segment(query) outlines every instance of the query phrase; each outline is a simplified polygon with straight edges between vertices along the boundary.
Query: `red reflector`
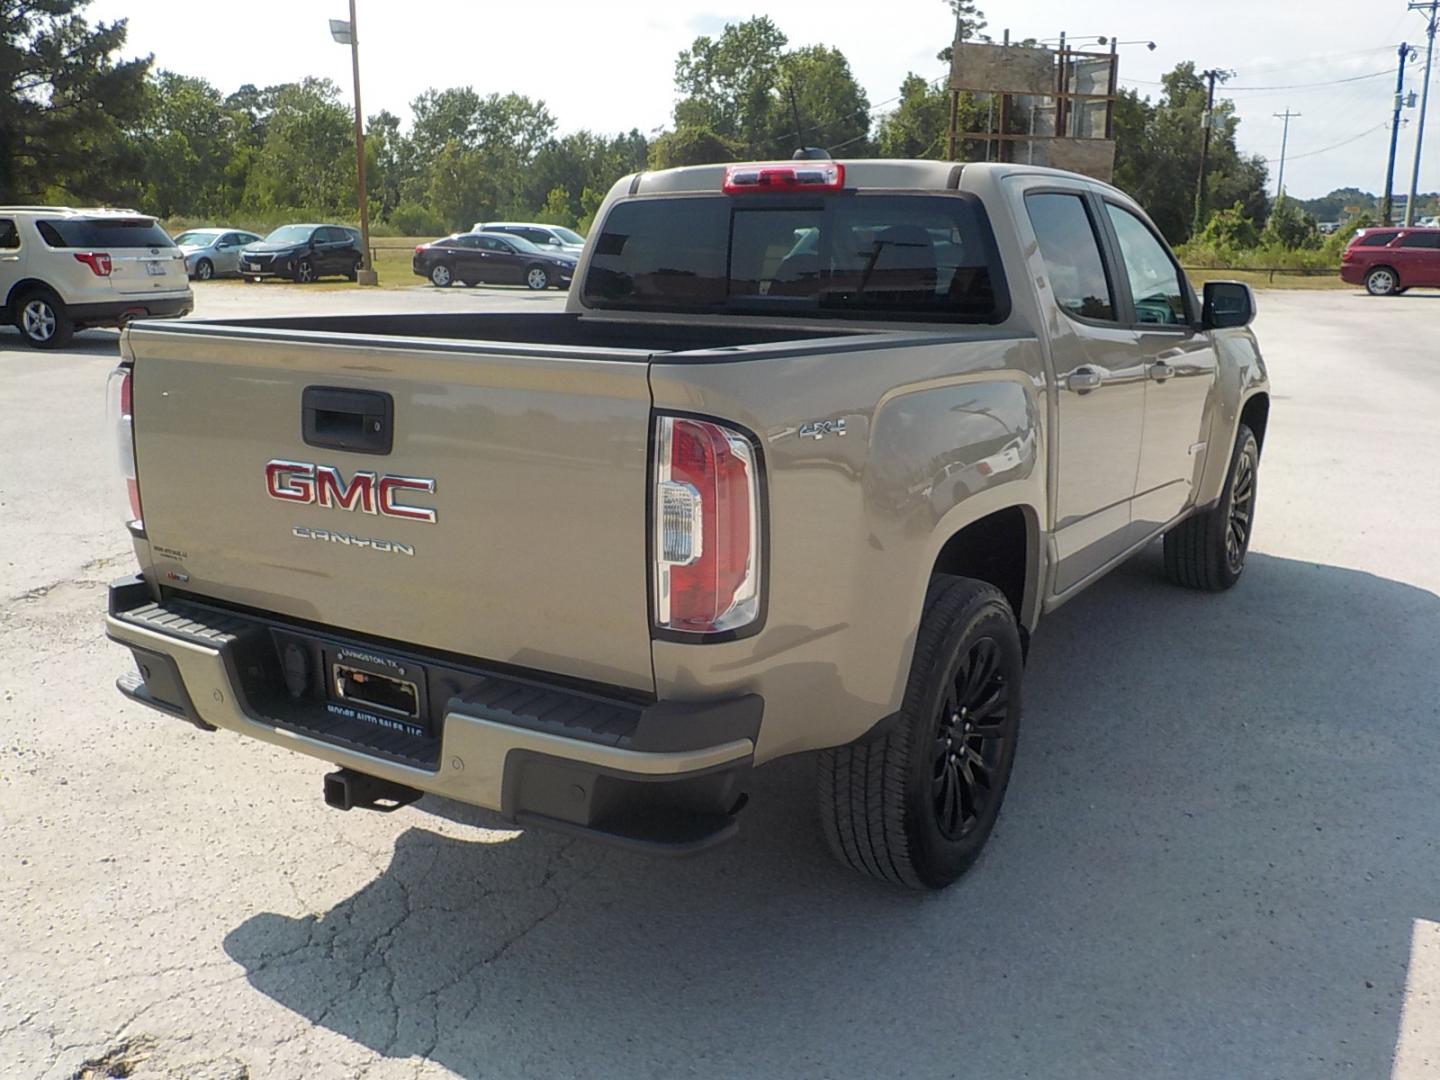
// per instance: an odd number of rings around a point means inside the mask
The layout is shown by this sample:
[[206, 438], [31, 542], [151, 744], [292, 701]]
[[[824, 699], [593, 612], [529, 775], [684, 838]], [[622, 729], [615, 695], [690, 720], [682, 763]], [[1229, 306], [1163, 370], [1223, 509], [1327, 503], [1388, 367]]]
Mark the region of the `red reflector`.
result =
[[133, 416], [132, 379], [131, 371], [126, 369], [121, 379], [119, 390], [119, 410], [121, 418]]
[[836, 192], [844, 189], [845, 166], [836, 162], [787, 162], [734, 165], [727, 167], [723, 187], [724, 194], [803, 192]]
[[76, 260], [89, 266], [93, 273], [98, 276], [109, 276], [112, 271], [112, 260], [109, 253], [83, 252], [73, 254]]
[[125, 480], [131, 518], [134, 522], [142, 520], [142, 512], [138, 487], [138, 480], [134, 477], [130, 477]]

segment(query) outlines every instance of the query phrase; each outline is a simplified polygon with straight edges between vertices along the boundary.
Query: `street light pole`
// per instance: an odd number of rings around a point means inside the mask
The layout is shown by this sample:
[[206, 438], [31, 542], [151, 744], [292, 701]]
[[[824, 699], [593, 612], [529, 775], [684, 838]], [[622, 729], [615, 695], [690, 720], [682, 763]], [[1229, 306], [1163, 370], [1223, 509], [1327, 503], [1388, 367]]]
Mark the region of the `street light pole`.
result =
[[358, 35], [356, 15], [356, 0], [349, 0], [349, 23], [344, 24], [335, 19], [330, 22], [331, 35], [337, 42], [350, 45], [352, 54], [352, 68], [355, 104], [354, 127], [357, 173], [358, 206], [360, 222], [362, 258], [357, 275], [358, 284], [373, 286], [378, 284], [378, 277], [371, 262], [365, 158], [364, 132], [358, 52]]

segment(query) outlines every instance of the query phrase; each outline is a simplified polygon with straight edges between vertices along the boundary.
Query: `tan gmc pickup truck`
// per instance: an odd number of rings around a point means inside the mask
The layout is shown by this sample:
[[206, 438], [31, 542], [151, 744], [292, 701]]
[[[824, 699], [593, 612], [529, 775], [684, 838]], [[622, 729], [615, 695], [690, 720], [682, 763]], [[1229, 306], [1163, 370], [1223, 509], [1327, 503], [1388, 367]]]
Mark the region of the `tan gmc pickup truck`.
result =
[[831, 848], [858, 871], [913, 887], [945, 887], [974, 860], [995, 822], [1016, 755], [1026, 646], [1041, 617], [1162, 534], [1166, 571], [1179, 585], [1221, 591], [1244, 569], [1269, 406], [1266, 370], [1250, 329], [1255, 302], [1245, 285], [1210, 283], [1199, 300], [1152, 223], [1121, 191], [1075, 175], [1015, 165], [807, 160], [690, 168], [628, 176], [610, 191], [579, 265], [566, 312], [148, 322], [128, 327], [110, 390], [141, 573], [111, 587], [107, 633], [132, 651], [138, 670], [118, 681], [124, 695], [207, 729], [224, 728], [334, 763], [323, 794], [334, 807], [396, 808], [427, 792], [498, 811], [508, 819], [657, 851], [694, 852], [733, 835], [752, 767], [786, 755], [817, 750], [819, 815]]

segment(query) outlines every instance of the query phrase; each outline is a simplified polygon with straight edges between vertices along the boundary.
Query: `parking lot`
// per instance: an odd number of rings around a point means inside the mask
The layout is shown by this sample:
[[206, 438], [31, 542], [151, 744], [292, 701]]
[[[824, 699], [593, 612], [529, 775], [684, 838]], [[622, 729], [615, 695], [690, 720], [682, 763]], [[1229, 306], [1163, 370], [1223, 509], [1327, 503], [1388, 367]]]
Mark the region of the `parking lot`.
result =
[[[222, 1080], [456, 1077], [1404, 1077], [1440, 1076], [1440, 842], [1440, 293], [1378, 301], [1352, 292], [1266, 292], [1257, 326], [1275, 387], [1249, 572], [1229, 595], [1191, 594], [1165, 584], [1153, 549], [1042, 623], [1030, 654], [1025, 727], [1009, 797], [990, 846], [966, 879], [940, 896], [905, 895], [860, 879], [831, 861], [817, 832], [811, 760], [788, 759], [758, 773], [738, 842], [691, 861], [657, 861], [548, 834], [513, 831], [484, 813], [427, 800], [392, 815], [335, 812], [321, 802], [321, 764], [225, 733], [207, 734], [124, 701], [112, 687], [130, 657], [103, 638], [104, 584], [132, 570], [103, 404], [116, 335], [87, 332], [65, 353], [29, 352], [8, 329], [0, 342], [0, 904], [0, 1077]], [[365, 291], [200, 285], [198, 315], [564, 306], [564, 296], [513, 289]]]

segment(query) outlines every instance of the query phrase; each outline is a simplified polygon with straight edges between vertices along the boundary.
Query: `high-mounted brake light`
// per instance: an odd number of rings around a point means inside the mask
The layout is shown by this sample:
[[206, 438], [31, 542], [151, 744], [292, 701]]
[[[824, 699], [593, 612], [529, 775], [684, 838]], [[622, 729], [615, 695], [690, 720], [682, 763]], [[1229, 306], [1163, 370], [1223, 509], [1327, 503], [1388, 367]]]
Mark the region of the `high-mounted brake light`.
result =
[[836, 192], [844, 189], [845, 166], [836, 162], [778, 162], [755, 164], [731, 165], [726, 170], [723, 188], [725, 194], [753, 194], [800, 192]]
[[112, 257], [107, 253], [87, 252], [73, 253], [76, 260], [89, 266], [93, 273], [97, 276], [105, 277], [110, 276], [113, 268]]
[[660, 628], [701, 634], [736, 630], [753, 622], [760, 614], [760, 525], [759, 482], [756, 451], [746, 436], [716, 423], [694, 419], [662, 416], [657, 419], [654, 514], [655, 623]]
[[114, 432], [118, 467], [126, 487], [130, 526], [135, 529], [142, 528], [142, 516], [138, 485], [133, 426], [133, 396], [131, 367], [123, 366], [112, 371], [107, 388], [107, 408]]

